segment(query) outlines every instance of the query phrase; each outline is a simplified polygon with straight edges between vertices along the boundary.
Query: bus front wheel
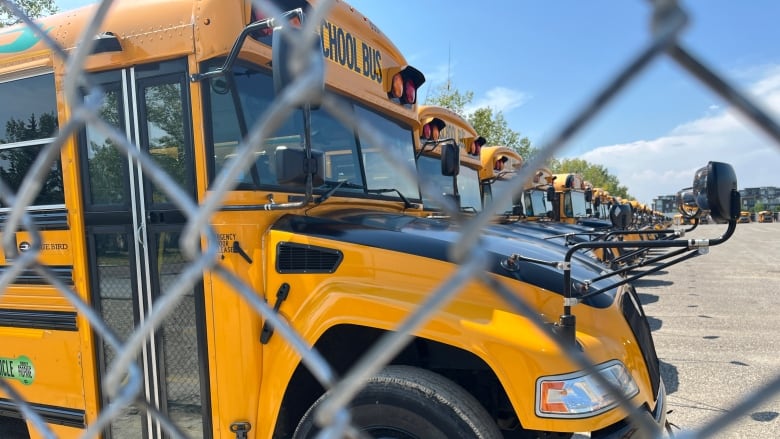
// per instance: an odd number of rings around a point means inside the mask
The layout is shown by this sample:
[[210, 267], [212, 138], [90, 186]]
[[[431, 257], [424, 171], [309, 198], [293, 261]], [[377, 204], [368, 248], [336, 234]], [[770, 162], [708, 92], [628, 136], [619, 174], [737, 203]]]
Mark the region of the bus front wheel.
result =
[[[370, 437], [378, 439], [448, 439], [452, 438], [469, 439], [499, 439], [503, 437], [494, 421], [475, 398], [451, 380], [427, 370], [408, 366], [388, 366], [377, 375], [369, 380], [363, 389], [349, 404], [352, 425], [364, 432]], [[295, 431], [294, 439], [310, 439], [316, 436], [318, 429], [314, 422], [314, 416], [317, 409], [328, 396], [327, 392], [313, 404], [304, 415]]]

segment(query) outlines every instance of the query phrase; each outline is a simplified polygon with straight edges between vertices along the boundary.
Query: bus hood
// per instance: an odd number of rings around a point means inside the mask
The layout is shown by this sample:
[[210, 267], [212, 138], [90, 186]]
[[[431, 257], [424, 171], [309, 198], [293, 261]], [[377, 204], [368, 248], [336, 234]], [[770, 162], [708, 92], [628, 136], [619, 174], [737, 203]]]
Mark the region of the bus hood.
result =
[[[447, 220], [416, 217], [402, 214], [353, 210], [330, 212], [323, 216], [285, 215], [276, 222], [272, 229], [347, 243], [385, 249], [455, 263], [450, 250], [462, 237], [460, 227]], [[511, 278], [559, 294], [563, 294], [563, 272], [558, 268], [532, 262], [518, 261], [515, 268], [507, 269], [505, 263], [508, 257], [515, 254], [528, 258], [545, 261], [559, 262], [563, 260], [567, 248], [539, 238], [508, 234], [505, 230], [492, 226], [484, 229], [480, 238], [480, 244], [487, 252], [486, 270], [498, 275]], [[572, 279], [576, 287], [584, 281], [599, 276], [604, 268], [583, 256], [577, 255], [572, 260]], [[611, 289], [603, 294], [589, 298], [583, 303], [600, 308], [610, 306], [616, 294], [616, 289]], [[592, 284], [595, 289], [608, 285], [609, 281], [600, 281]]]

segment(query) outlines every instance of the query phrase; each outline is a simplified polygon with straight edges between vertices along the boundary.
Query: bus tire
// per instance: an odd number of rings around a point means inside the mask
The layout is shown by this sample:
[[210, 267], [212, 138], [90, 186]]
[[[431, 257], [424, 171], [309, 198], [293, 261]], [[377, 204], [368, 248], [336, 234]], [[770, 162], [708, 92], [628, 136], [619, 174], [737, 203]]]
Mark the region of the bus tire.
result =
[[[409, 366], [389, 366], [368, 381], [363, 389], [349, 404], [352, 425], [368, 434], [369, 437], [389, 439], [499, 439], [503, 437], [495, 421], [475, 398], [461, 387], [447, 378], [427, 370]], [[295, 431], [294, 439], [313, 439], [319, 430], [314, 421], [315, 412], [327, 397], [327, 392], [307, 410]]]

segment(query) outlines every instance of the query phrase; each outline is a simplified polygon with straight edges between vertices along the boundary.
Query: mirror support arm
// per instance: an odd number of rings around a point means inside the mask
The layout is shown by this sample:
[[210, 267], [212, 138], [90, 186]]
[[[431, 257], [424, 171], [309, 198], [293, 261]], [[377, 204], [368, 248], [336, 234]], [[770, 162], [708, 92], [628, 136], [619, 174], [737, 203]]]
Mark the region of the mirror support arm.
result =
[[[248, 35], [252, 32], [260, 30], [271, 29], [275, 27], [277, 23], [275, 17], [271, 17], [251, 23], [244, 28], [235, 41], [223, 65], [218, 69], [203, 73], [197, 73], [190, 75], [190, 81], [195, 82], [214, 77], [222, 76], [227, 71], [231, 70], [237, 58], [241, 48]], [[302, 22], [303, 18], [303, 10], [298, 8], [282, 13], [280, 18], [287, 18], [293, 16], [297, 16]]]
[[[557, 330], [564, 340], [572, 345], [576, 344], [576, 321], [575, 316], [571, 314], [571, 306], [577, 303], [578, 298], [572, 298], [571, 260], [575, 252], [579, 250], [610, 247], [621, 248], [641, 247], [646, 248], [663, 248], [680, 247], [688, 249], [697, 249], [721, 244], [732, 236], [736, 228], [736, 219], [728, 221], [728, 227], [725, 233], [717, 239], [691, 240], [638, 241], [583, 242], [576, 244], [569, 248], [565, 255], [563, 266], [563, 276], [564, 288], [563, 292], [564, 300], [563, 312], [556, 326]], [[699, 254], [699, 252], [691, 252], [691, 256], [687, 255], [665, 264], [668, 266]], [[653, 271], [649, 271], [633, 277], [637, 279]], [[619, 284], [609, 287], [613, 288]]]
[[[619, 269], [594, 278], [589, 280], [592, 283], [604, 279], [640, 268], [684, 253], [689, 249], [686, 248], [682, 248], [645, 260], [636, 264], [623, 267]], [[639, 273], [640, 277], [654, 272], [658, 270], [649, 270], [644, 272]]]
[[[663, 256], [666, 258], [688, 252], [680, 257], [659, 265], [651, 269], [623, 279], [599, 290], [591, 291], [577, 298], [578, 301], [584, 300], [588, 298], [602, 293], [616, 287], [620, 286], [661, 270], [670, 266], [687, 260], [702, 254], [697, 250], [691, 250], [687, 248], [683, 248]], [[605, 277], [602, 277], [591, 280], [592, 282]]]

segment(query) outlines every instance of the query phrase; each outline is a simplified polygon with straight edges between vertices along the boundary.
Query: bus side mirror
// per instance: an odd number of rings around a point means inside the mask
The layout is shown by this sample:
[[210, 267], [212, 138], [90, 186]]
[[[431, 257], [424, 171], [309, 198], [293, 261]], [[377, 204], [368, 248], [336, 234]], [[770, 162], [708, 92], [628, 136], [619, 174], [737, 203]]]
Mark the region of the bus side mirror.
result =
[[317, 78], [312, 80], [297, 99], [297, 105], [309, 105], [313, 108], [319, 107], [324, 91], [324, 80], [325, 62], [322, 52], [321, 36], [317, 34], [311, 36], [311, 45], [308, 50], [296, 44], [305, 37], [300, 29], [291, 25], [287, 25], [274, 28], [272, 36], [272, 63], [274, 87], [278, 96], [284, 89], [301, 77], [308, 78], [314, 74]]
[[588, 188], [585, 191], [585, 201], [587, 202], [591, 202], [593, 198], [593, 194], [592, 189]]
[[730, 164], [712, 161], [695, 172], [692, 193], [696, 204], [703, 210], [708, 210], [714, 221], [727, 222], [736, 220], [740, 212], [740, 195], [737, 189], [737, 181], [734, 169]]
[[693, 189], [689, 187], [690, 188], [684, 188], [677, 192], [676, 197], [676, 202], [678, 211], [684, 218], [689, 219], [701, 217], [702, 210], [697, 203], [693, 193]]
[[443, 176], [455, 176], [459, 174], [460, 163], [459, 156], [459, 150], [458, 146], [451, 142], [449, 143], [445, 143], [440, 146], [441, 150], [441, 172]]
[[552, 202], [554, 202], [555, 198], [555, 189], [553, 186], [549, 186], [546, 191], [546, 197], [547, 201]]
[[312, 182], [314, 187], [324, 184], [324, 155], [322, 151], [312, 150], [310, 159], [307, 158], [304, 148], [293, 148], [285, 146], [278, 146], [275, 151], [276, 177], [279, 184], [284, 185], [288, 184], [295, 185], [305, 185], [307, 176], [312, 174]]
[[632, 211], [630, 205], [620, 204], [614, 204], [610, 209], [610, 220], [614, 228], [622, 230], [627, 228], [631, 224], [632, 220]]

